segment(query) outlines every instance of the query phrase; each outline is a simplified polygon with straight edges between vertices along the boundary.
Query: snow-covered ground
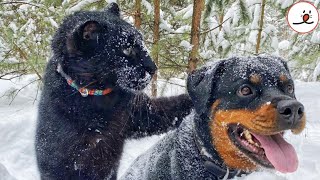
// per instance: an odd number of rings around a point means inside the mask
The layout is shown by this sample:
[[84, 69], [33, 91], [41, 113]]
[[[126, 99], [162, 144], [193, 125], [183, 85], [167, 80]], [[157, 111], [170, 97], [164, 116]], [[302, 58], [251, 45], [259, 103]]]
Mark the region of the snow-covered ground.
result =
[[[37, 105], [37, 101], [34, 102], [38, 86], [34, 84], [22, 90], [10, 105], [11, 99], [3, 95], [9, 92], [22, 87], [33, 80], [34, 76], [28, 76], [19, 81], [6, 81], [0, 80], [0, 180], [35, 180], [39, 179], [36, 163], [34, 149], [34, 132], [36, 127]], [[285, 179], [292, 180], [318, 180], [320, 177], [320, 122], [318, 118], [320, 117], [320, 83], [312, 83], [296, 82], [296, 91], [297, 97], [305, 106], [307, 113], [307, 126], [305, 130], [302, 134], [296, 136], [289, 134], [287, 136], [288, 141], [294, 145], [298, 154], [300, 163], [299, 168], [295, 173], [289, 174], [283, 174], [271, 171], [265, 171], [256, 172], [246, 176], [235, 179], [248, 180], [281, 180]], [[149, 137], [137, 140], [127, 140], [124, 152], [121, 162], [118, 175], [121, 176], [137, 156], [142, 153], [165, 135]], [[177, 86], [167, 83], [166, 88], [163, 92], [165, 96], [183, 93], [184, 89], [180, 87], [184, 85], [183, 81], [174, 80], [176, 84], [178, 82], [181, 86]], [[161, 87], [165, 84], [162, 82]]]

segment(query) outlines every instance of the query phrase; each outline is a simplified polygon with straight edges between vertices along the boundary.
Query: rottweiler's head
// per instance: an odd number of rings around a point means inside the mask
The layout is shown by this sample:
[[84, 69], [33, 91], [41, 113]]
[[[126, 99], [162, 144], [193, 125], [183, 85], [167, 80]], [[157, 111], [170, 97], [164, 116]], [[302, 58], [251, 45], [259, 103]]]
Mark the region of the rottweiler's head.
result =
[[226, 165], [232, 168], [248, 171], [256, 170], [260, 166], [270, 168], [274, 168], [279, 171], [284, 173], [296, 171], [298, 165], [298, 161], [296, 153], [292, 145], [285, 141], [283, 137], [284, 132], [289, 130], [295, 134], [299, 133], [304, 129], [306, 121], [304, 110], [304, 106], [296, 100], [294, 84], [286, 64], [281, 58], [270, 56], [255, 56], [257, 57], [237, 58], [222, 60], [193, 72], [188, 79], [188, 91], [195, 105], [196, 112], [202, 117], [197, 126], [208, 126], [207, 131], [207, 135], [213, 148], [219, 155]]
[[140, 90], [146, 87], [157, 68], [150, 56], [144, 44], [141, 33], [134, 27], [121, 18], [119, 8], [116, 3], [112, 3], [103, 11], [83, 11], [77, 12], [65, 18], [54, 37], [52, 43], [52, 47], [55, 57], [58, 57], [59, 62], [66, 73], [81, 86], [91, 89], [101, 89], [117, 87], [127, 90]]

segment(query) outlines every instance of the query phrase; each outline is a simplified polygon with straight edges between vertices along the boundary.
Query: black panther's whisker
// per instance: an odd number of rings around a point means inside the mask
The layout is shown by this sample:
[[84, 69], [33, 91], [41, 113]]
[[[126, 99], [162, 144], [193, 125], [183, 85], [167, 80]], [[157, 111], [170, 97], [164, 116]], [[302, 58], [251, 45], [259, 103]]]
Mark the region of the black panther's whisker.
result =
[[74, 74], [86, 77], [92, 77], [95, 75], [92, 73], [76, 73]]

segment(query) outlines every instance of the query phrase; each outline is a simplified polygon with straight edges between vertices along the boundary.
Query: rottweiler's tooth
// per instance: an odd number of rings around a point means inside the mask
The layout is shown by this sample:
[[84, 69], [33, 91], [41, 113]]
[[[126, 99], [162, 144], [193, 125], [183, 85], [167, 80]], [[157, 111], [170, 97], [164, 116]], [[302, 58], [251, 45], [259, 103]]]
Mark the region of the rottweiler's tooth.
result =
[[249, 131], [248, 130], [244, 130], [243, 132], [245, 136], [245, 137], [247, 140], [251, 140], [252, 138], [252, 137]]
[[258, 143], [254, 142], [254, 145], [258, 147], [261, 147]]
[[248, 140], [250, 144], [256, 145], [255, 144], [255, 142], [251, 139], [249, 140]]
[[244, 133], [245, 137], [249, 143], [259, 147], [256, 142], [253, 141], [251, 133], [247, 130], [245, 130]]
[[244, 132], [241, 132], [240, 135], [241, 138], [244, 134]]

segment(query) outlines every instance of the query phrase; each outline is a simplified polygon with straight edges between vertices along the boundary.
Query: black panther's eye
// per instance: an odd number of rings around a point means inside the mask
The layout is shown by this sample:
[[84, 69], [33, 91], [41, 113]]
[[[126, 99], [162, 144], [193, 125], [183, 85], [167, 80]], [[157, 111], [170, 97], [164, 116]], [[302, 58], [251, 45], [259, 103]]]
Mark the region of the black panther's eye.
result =
[[294, 92], [294, 88], [293, 85], [289, 84], [287, 87], [287, 91], [290, 95], [291, 94]]
[[129, 57], [135, 57], [137, 53], [136, 54], [136, 49], [133, 47], [130, 47], [123, 49], [124, 56], [125, 55]]
[[237, 94], [240, 96], [248, 96], [252, 94], [253, 94], [253, 92], [251, 88], [252, 87], [250, 87], [246, 85], [244, 86], [242, 86], [238, 89]]
[[132, 47], [128, 47], [128, 48], [123, 49], [123, 53], [127, 56], [129, 56], [133, 55], [133, 48]]

